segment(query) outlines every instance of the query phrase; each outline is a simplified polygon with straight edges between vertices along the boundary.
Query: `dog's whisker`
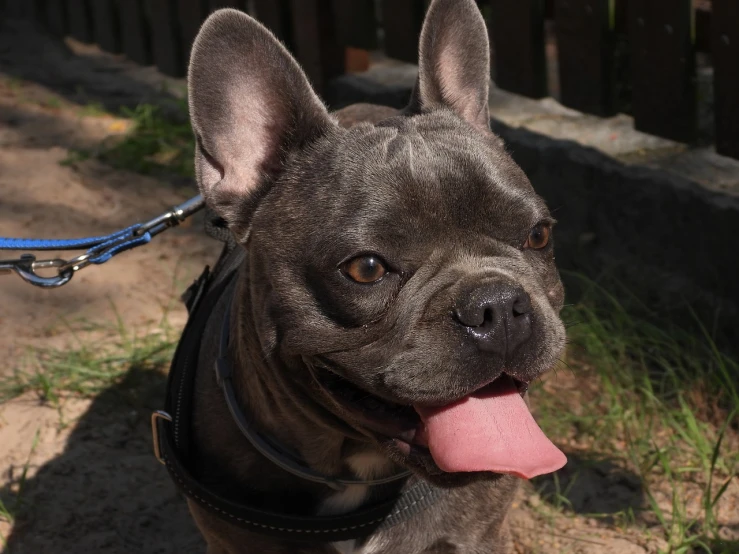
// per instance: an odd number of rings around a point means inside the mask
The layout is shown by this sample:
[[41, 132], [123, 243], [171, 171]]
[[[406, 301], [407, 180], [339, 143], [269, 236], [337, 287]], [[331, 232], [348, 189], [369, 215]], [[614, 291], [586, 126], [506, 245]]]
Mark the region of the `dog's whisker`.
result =
[[567, 347], [572, 346], [577, 348], [582, 351], [587, 351], [587, 346], [581, 342], [576, 340], [567, 340], [566, 343]]
[[558, 362], [564, 365], [572, 374], [573, 376], [577, 375], [575, 370], [568, 362], [561, 358], [560, 359], [559, 357]]

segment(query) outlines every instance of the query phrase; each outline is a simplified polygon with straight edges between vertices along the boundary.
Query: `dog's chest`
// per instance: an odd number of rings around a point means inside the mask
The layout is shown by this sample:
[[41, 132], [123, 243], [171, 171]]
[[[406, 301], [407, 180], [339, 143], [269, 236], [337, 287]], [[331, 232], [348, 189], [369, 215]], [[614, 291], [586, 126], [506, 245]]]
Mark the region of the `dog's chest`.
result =
[[377, 542], [372, 540], [361, 546], [357, 546], [355, 540], [349, 540], [347, 541], [335, 542], [331, 544], [336, 550], [337, 554], [375, 554], [381, 552], [380, 545], [375, 543]]
[[[319, 511], [319, 515], [335, 515], [350, 512], [359, 508], [366, 499], [370, 491], [368, 486], [358, 485], [351, 485], [342, 491], [332, 494], [324, 500]], [[360, 478], [367, 479], [379, 476], [392, 470], [392, 464], [383, 456], [377, 453], [370, 452], [357, 454], [348, 459], [347, 463], [355, 474]], [[355, 539], [331, 543], [338, 554], [374, 554], [380, 552], [380, 543], [372, 538], [363, 545], [357, 546]]]
[[[345, 490], [334, 494], [327, 498], [323, 503], [319, 513], [323, 515], [332, 514], [347, 513], [356, 509], [361, 505], [366, 498], [369, 492], [369, 486], [348, 486]], [[379, 551], [371, 546], [372, 541], [358, 547], [355, 540], [348, 540], [332, 543], [338, 554], [372, 554]]]
[[[335, 515], [348, 513], [359, 508], [366, 499], [370, 491], [369, 486], [361, 485], [349, 485], [343, 490], [332, 494], [325, 498], [318, 511], [318, 515]], [[389, 474], [393, 469], [392, 463], [384, 456], [376, 452], [359, 452], [349, 457], [346, 462], [354, 474], [360, 479], [370, 479]]]

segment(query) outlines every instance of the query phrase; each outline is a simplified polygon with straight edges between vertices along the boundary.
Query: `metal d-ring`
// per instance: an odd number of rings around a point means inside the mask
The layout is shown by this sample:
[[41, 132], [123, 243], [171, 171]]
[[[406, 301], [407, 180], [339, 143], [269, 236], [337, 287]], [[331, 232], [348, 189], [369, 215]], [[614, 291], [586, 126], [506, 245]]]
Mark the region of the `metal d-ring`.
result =
[[162, 457], [161, 454], [158, 426], [158, 418], [169, 422], [173, 422], [172, 416], [166, 412], [161, 410], [157, 410], [152, 413], [151, 422], [153, 445], [154, 454], [157, 460], [162, 464], [166, 463]]
[[[9, 271], [13, 271], [25, 281], [33, 285], [45, 288], [55, 288], [65, 284], [73, 277], [74, 270], [64, 268], [65, 260], [60, 259], [38, 260], [32, 254], [21, 255], [20, 259], [0, 263], [0, 271], [4, 272]], [[44, 277], [37, 274], [36, 269], [58, 268], [58, 274], [52, 277]]]

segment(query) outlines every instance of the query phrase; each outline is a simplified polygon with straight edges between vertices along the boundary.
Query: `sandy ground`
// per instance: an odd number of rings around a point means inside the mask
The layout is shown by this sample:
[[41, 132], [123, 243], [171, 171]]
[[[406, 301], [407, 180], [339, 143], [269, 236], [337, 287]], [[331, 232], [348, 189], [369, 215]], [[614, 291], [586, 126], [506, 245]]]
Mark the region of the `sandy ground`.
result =
[[[67, 399], [58, 411], [30, 393], [0, 406], [0, 500], [12, 504], [23, 480], [22, 502], [14, 525], [0, 518], [0, 534], [7, 540], [3, 553], [173, 553], [204, 552], [203, 544], [165, 470], [153, 459], [148, 419], [152, 409], [161, 408], [165, 376], [132, 370], [123, 381], [91, 400]], [[114, 169], [93, 160], [69, 166], [60, 165], [72, 148], [91, 147], [127, 130], [127, 122], [108, 116], [80, 116], [79, 105], [92, 101], [111, 107], [145, 101], [163, 101], [155, 85], [163, 81], [149, 69], [141, 69], [91, 49], [77, 48], [77, 54], [19, 24], [0, 23], [0, 236], [72, 237], [106, 233], [151, 217], [195, 194], [191, 184], [168, 182]], [[198, 220], [163, 234], [147, 246], [124, 254], [105, 265], [87, 268], [61, 289], [50, 291], [29, 287], [14, 276], [0, 276], [0, 355], [10, 362], [0, 366], [0, 378], [21, 366], [24, 353], [42, 346], [62, 348], [73, 340], [67, 326], [98, 329], [84, 336], [105, 342], [107, 329], [120, 317], [128, 329], [153, 329], [166, 310], [173, 326], [183, 326], [186, 313], [176, 297], [219, 252], [219, 244], [206, 237]], [[620, 527], [612, 522], [556, 513], [529, 485], [522, 490], [510, 518], [519, 553], [630, 554], [653, 552], [665, 544], [648, 532]], [[583, 467], [575, 496], [575, 511], [614, 513], [643, 503], [638, 478], [602, 463]], [[565, 381], [551, 386], [577, 386]], [[578, 469], [577, 455], [571, 467]]]
[[[14, 527], [0, 520], [0, 532], [7, 540], [7, 553], [100, 552], [203, 552], [202, 542], [165, 470], [153, 459], [148, 421], [151, 410], [162, 406], [164, 376], [132, 372], [119, 385], [90, 400], [66, 400], [60, 412], [29, 394], [0, 406], [0, 499], [12, 506], [25, 466], [27, 471], [20, 512]], [[107, 57], [102, 65], [94, 56], [77, 56], [40, 35], [29, 41], [29, 29], [5, 23], [0, 31], [0, 236], [60, 238], [104, 234], [152, 217], [196, 194], [192, 185], [166, 182], [111, 168], [93, 160], [70, 167], [60, 165], [72, 148], [92, 148], [108, 137], [126, 131], [127, 122], [110, 117], [80, 117], [79, 103], [98, 102], [112, 106], [157, 98], [155, 90], [145, 79], [134, 80], [125, 72], [131, 68]], [[83, 340], [104, 340], [119, 316], [129, 330], [156, 328], [166, 310], [169, 324], [182, 327], [187, 313], [176, 297], [218, 253], [221, 246], [204, 234], [198, 219], [155, 238], [148, 246], [124, 254], [102, 266], [92, 266], [78, 273], [68, 285], [55, 291], [28, 286], [14, 275], [0, 275], [0, 357], [11, 362], [0, 367], [0, 377], [21, 366], [24, 353], [37, 347], [61, 347], [73, 341], [68, 328], [97, 328]]]

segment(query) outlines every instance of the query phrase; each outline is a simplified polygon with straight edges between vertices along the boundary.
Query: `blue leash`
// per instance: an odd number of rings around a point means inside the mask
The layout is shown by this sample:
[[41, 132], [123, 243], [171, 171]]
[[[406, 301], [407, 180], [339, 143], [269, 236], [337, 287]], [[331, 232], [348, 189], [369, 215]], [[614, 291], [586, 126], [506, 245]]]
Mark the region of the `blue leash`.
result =
[[[29, 250], [34, 251], [87, 250], [86, 252], [70, 260], [57, 259], [37, 260], [32, 254], [25, 254], [14, 260], [0, 260], [0, 274], [14, 272], [28, 283], [45, 288], [54, 288], [64, 285], [71, 279], [75, 272], [91, 264], [102, 264], [121, 252], [149, 243], [154, 236], [169, 228], [177, 225], [204, 207], [204, 200], [198, 195], [167, 212], [147, 222], [133, 225], [127, 228], [108, 235], [75, 239], [25, 239], [0, 237], [0, 250]], [[37, 270], [54, 268], [57, 274], [49, 277], [38, 275]]]
[[140, 228], [140, 223], [125, 229], [105, 236], [76, 239], [28, 239], [0, 237], [0, 250], [32, 250], [36, 251], [53, 250], [76, 250], [93, 248], [111, 240], [116, 240], [134, 233]]

